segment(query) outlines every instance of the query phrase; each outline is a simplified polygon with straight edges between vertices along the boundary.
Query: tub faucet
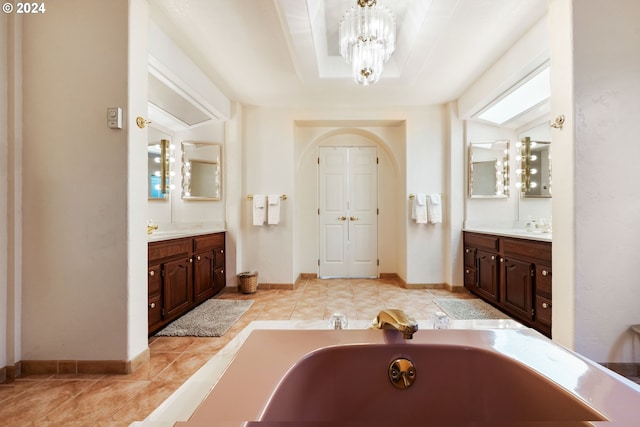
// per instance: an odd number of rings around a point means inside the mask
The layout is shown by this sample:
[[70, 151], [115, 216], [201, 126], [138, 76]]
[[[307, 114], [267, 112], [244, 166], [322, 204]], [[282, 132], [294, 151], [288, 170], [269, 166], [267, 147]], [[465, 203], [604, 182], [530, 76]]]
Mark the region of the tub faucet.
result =
[[418, 329], [418, 322], [399, 309], [384, 309], [377, 315], [373, 322], [373, 327], [380, 329], [394, 329], [400, 331], [403, 335], [403, 339], [412, 339], [413, 335]]

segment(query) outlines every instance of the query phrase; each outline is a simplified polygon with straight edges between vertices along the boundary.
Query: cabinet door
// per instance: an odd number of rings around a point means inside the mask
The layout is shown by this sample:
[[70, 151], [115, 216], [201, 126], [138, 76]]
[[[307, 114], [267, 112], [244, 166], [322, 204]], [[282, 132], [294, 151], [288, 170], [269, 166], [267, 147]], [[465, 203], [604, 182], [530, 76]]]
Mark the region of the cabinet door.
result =
[[219, 248], [214, 250], [215, 257], [214, 270], [214, 293], [217, 293], [223, 289], [226, 285], [225, 263], [225, 259], [224, 248]]
[[533, 320], [532, 311], [532, 304], [533, 292], [532, 279], [534, 272], [534, 266], [532, 263], [511, 258], [509, 259], [504, 259], [502, 263], [503, 267], [502, 273], [504, 294], [502, 299], [503, 307], [516, 316], [529, 321]]
[[162, 320], [161, 291], [162, 284], [161, 265], [160, 264], [149, 266], [148, 271], [148, 329], [149, 333], [156, 329], [161, 324]]
[[499, 296], [499, 283], [498, 254], [481, 250], [477, 250], [477, 282], [476, 293], [487, 298], [497, 301]]
[[191, 304], [191, 298], [193, 286], [192, 283], [192, 266], [191, 259], [181, 259], [163, 264], [164, 316], [165, 321], [171, 320], [184, 312]]
[[214, 272], [215, 256], [213, 251], [199, 253], [194, 255], [194, 300], [196, 304], [201, 302], [209, 298], [214, 295]]

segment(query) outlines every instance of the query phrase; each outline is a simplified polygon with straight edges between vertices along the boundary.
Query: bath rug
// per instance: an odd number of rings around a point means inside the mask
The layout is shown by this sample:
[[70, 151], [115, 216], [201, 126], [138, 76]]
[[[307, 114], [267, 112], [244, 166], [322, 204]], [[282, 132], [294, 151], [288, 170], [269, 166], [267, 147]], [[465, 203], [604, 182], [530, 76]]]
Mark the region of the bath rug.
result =
[[480, 299], [465, 299], [443, 298], [435, 298], [434, 301], [447, 315], [453, 319], [467, 320], [470, 319], [509, 319], [510, 317]]
[[253, 304], [253, 300], [231, 300], [209, 299], [194, 309], [167, 325], [166, 327], [154, 335], [159, 336], [185, 336], [208, 337], [219, 337], [224, 335], [233, 325]]

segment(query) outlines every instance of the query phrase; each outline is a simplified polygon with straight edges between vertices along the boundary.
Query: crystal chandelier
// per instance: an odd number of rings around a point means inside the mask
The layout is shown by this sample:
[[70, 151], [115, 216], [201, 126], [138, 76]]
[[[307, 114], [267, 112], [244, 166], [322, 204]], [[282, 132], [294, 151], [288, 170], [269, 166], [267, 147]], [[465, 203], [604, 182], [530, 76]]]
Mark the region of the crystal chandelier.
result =
[[376, 0], [357, 0], [357, 4], [345, 12], [339, 24], [339, 35], [340, 53], [345, 59], [347, 63], [352, 65], [353, 78], [359, 85], [368, 85], [377, 82], [383, 70], [384, 63], [388, 60], [395, 49], [395, 38], [396, 34], [395, 19], [390, 10], [384, 6], [376, 5]]

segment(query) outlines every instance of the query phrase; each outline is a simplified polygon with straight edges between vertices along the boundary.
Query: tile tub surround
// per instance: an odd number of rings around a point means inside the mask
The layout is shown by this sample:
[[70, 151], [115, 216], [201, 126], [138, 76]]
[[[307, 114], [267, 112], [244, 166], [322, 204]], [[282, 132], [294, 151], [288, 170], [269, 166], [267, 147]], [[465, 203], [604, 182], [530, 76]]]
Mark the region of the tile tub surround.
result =
[[[548, 406], [549, 414], [535, 406], [530, 412], [531, 419], [517, 420], [518, 413], [506, 414], [504, 421], [545, 421], [544, 416], [558, 417], [556, 425], [631, 426], [640, 418], [640, 386], [554, 343], [535, 331], [522, 327], [510, 320], [488, 321], [453, 321], [451, 330], [428, 331], [428, 323], [421, 322], [423, 331], [415, 334], [413, 340], [403, 340], [398, 332], [367, 329], [367, 323], [356, 321], [351, 330], [339, 331], [326, 330], [327, 325], [316, 322], [254, 322], [238, 335], [232, 343], [207, 364], [143, 422], [134, 426], [169, 426], [182, 419], [190, 418], [174, 425], [181, 427], [212, 425], [241, 426], [246, 420], [259, 420], [271, 395], [287, 372], [295, 371], [301, 360], [309, 362], [308, 354], [323, 348], [356, 344], [353, 348], [359, 350], [368, 345], [378, 350], [389, 347], [409, 357], [415, 353], [429, 354], [428, 346], [442, 346], [459, 349], [458, 353], [478, 351], [482, 354], [490, 353], [498, 363], [505, 359], [520, 372], [541, 384], [539, 375], [545, 378], [542, 382], [565, 398], [575, 401], [575, 413], [587, 417], [574, 420], [566, 418], [565, 407], [554, 407], [558, 400], [545, 401], [546, 393], [530, 395], [526, 392], [521, 393], [527, 398], [536, 399]], [[245, 377], [261, 379], [251, 382], [251, 387], [243, 387]], [[501, 414], [487, 421], [501, 421]], [[243, 403], [236, 405], [227, 405], [230, 401]], [[583, 425], [573, 422], [591, 420]], [[514, 389], [505, 383], [503, 389]], [[525, 374], [533, 370], [538, 374]], [[505, 379], [496, 377], [496, 381]]]

